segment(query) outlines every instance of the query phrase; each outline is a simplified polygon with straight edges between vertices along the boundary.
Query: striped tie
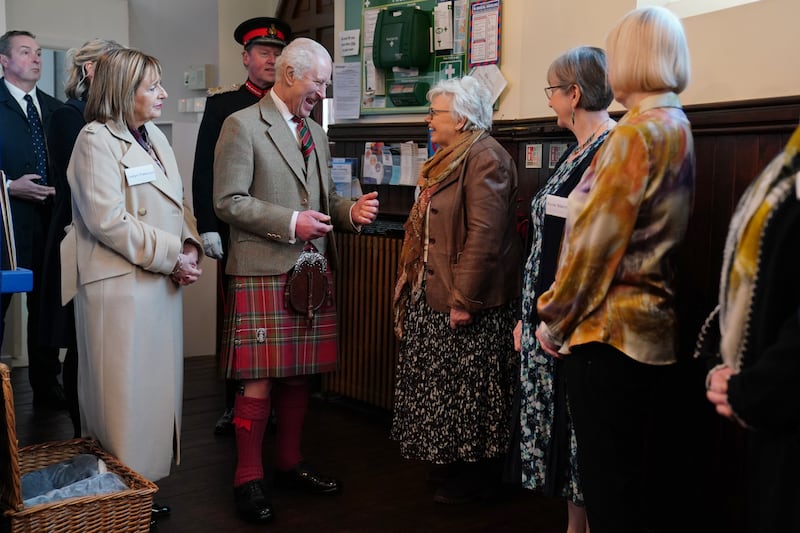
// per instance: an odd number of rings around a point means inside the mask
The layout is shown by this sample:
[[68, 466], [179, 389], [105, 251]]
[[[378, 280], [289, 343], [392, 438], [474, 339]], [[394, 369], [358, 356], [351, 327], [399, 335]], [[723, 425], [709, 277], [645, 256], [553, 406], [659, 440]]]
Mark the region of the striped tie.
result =
[[303, 154], [306, 164], [310, 155], [314, 149], [314, 143], [309, 130], [304, 119], [295, 116], [291, 119], [296, 123], [301, 146], [301, 150]]

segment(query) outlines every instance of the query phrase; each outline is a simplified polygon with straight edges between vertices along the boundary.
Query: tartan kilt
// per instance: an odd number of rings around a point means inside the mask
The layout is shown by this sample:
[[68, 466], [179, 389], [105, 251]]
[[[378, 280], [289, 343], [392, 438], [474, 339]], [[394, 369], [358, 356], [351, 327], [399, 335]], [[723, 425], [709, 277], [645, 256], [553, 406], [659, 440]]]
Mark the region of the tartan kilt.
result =
[[328, 279], [330, 294], [311, 322], [304, 316], [293, 311], [285, 304], [285, 289], [289, 274], [269, 276], [228, 276], [228, 310], [223, 327], [221, 352], [227, 359], [226, 376], [231, 379], [241, 380], [288, 377], [334, 371], [337, 367], [337, 325], [332, 272], [328, 269], [325, 274]]

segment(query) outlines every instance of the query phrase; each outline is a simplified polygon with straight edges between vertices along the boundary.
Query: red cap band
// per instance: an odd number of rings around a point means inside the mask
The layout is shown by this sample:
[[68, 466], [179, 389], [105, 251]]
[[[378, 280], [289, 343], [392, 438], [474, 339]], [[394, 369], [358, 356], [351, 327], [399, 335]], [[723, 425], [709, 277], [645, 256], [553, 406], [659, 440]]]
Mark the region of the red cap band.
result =
[[273, 26], [269, 28], [258, 28], [250, 31], [245, 34], [242, 39], [243, 43], [246, 45], [253, 39], [257, 37], [272, 37], [280, 40], [285, 42], [285, 37], [283, 33]]

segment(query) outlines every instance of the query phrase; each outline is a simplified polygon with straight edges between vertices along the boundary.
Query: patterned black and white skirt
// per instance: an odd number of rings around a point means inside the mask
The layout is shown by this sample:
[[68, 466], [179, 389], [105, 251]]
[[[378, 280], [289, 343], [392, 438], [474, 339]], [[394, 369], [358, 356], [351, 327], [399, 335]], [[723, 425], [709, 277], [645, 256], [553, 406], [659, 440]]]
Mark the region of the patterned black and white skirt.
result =
[[396, 379], [391, 438], [399, 441], [402, 457], [442, 464], [458, 461], [470, 462], [501, 456], [507, 451], [510, 432], [512, 398], [518, 372], [517, 353], [513, 348], [514, 306], [510, 305], [485, 310], [474, 316], [472, 324], [452, 330], [449, 326], [449, 314], [433, 310], [422, 297], [415, 304], [408, 298], [404, 323], [404, 336], [401, 342]]

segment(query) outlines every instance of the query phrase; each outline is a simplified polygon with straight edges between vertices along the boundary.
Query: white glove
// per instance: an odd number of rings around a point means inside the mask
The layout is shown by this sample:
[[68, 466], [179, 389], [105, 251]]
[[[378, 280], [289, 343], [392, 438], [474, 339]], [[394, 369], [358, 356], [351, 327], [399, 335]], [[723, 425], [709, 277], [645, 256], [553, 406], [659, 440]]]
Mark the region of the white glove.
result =
[[201, 237], [203, 245], [203, 249], [206, 256], [216, 259], [222, 259], [223, 257], [222, 241], [219, 233], [215, 232], [207, 232], [201, 234]]

